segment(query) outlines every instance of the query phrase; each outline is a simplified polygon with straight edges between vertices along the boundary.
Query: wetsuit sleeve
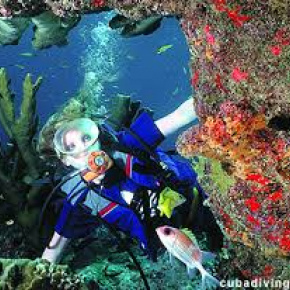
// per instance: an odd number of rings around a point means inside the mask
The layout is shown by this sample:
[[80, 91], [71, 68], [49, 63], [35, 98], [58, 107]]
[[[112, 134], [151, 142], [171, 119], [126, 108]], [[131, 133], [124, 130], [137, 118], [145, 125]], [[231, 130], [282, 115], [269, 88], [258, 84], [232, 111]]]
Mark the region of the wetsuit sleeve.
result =
[[82, 203], [87, 195], [89, 189], [86, 187], [81, 188], [81, 190], [74, 198], [72, 195], [78, 186], [78, 185], [83, 186], [83, 181], [79, 181], [74, 187], [71, 193], [64, 199], [63, 203], [63, 207], [60, 213], [57, 223], [55, 227], [55, 231], [60, 235], [66, 238], [80, 238], [84, 237], [88, 234], [94, 229], [97, 224], [96, 218], [78, 204]]
[[[134, 134], [135, 134], [148, 146], [152, 149], [155, 149], [165, 138], [164, 136], [154, 122], [151, 116], [147, 113], [143, 111], [131, 125], [130, 128]], [[144, 151], [144, 146], [130, 133], [125, 131], [121, 131], [118, 135], [118, 139], [126, 146], [134, 148], [143, 149]]]
[[98, 224], [96, 217], [92, 215], [85, 211], [82, 207], [73, 205], [65, 199], [63, 207], [54, 230], [60, 235], [70, 239], [75, 238], [82, 238], [86, 236], [93, 231]]

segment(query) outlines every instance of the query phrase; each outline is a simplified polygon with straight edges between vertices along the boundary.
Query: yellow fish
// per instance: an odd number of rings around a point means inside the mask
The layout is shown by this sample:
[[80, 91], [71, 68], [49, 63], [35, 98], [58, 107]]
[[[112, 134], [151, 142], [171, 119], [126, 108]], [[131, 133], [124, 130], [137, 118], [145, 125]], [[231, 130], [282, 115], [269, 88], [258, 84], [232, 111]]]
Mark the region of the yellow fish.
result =
[[157, 54], [159, 54], [163, 53], [169, 49], [173, 47], [173, 45], [169, 44], [165, 45], [164, 45], [158, 48], [157, 50]]
[[160, 193], [160, 197], [158, 203], [158, 208], [160, 212], [160, 213], [161, 218], [164, 214], [167, 218], [170, 218], [173, 212], [174, 208], [184, 203], [187, 200], [182, 195], [168, 187], [167, 187]]

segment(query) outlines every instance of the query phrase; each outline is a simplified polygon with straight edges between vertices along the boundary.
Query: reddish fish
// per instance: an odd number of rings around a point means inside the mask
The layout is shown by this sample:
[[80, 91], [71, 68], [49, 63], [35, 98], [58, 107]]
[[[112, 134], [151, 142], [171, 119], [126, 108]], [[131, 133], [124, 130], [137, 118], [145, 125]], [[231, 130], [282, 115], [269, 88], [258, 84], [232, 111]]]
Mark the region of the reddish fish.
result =
[[179, 229], [167, 226], [163, 226], [156, 229], [157, 234], [163, 244], [167, 249], [169, 253], [176, 257], [181, 261], [187, 266], [188, 271], [190, 271], [198, 269], [202, 276], [202, 285], [201, 289], [205, 289], [219, 286], [219, 281], [207, 272], [202, 265], [205, 260], [214, 258], [216, 256], [214, 254], [207, 252], [201, 251], [193, 235], [186, 231], [179, 230]]

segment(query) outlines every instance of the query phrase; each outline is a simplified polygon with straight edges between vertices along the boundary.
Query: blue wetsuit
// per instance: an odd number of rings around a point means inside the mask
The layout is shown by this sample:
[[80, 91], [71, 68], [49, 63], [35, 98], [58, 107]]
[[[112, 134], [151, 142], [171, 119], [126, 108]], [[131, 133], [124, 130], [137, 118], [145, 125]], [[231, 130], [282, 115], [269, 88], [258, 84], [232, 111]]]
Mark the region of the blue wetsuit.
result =
[[[59, 234], [67, 238], [78, 238], [83, 237], [91, 233], [98, 224], [96, 217], [97, 214], [110, 223], [115, 225], [119, 229], [127, 233], [133, 238], [137, 238], [141, 246], [146, 249], [148, 245], [144, 226], [135, 212], [128, 207], [124, 199], [122, 198], [121, 191], [128, 191], [134, 193], [143, 188], [160, 193], [160, 179], [155, 172], [147, 173], [141, 173], [134, 170], [135, 165], [142, 166], [142, 162], [137, 157], [127, 154], [124, 156], [124, 176], [116, 183], [102, 184], [94, 186], [94, 190], [87, 188], [84, 180], [79, 176], [76, 177], [62, 187], [62, 190], [68, 194], [64, 204], [55, 229]], [[186, 184], [186, 187], [191, 189], [198, 184], [196, 180], [196, 175], [189, 163], [183, 161], [175, 160], [158, 148], [158, 146], [164, 139], [164, 137], [150, 116], [144, 112], [131, 124], [130, 129], [147, 145], [158, 154], [159, 158], [175, 173], [172, 182], [180, 182]], [[142, 145], [131, 135], [125, 131], [121, 131], [116, 134], [120, 144], [130, 148], [144, 149]], [[76, 196], [75, 193], [82, 187], [84, 187]], [[109, 179], [114, 173], [110, 175], [109, 169]], [[178, 192], [182, 193], [182, 187]], [[78, 206], [82, 202], [82, 207]]]

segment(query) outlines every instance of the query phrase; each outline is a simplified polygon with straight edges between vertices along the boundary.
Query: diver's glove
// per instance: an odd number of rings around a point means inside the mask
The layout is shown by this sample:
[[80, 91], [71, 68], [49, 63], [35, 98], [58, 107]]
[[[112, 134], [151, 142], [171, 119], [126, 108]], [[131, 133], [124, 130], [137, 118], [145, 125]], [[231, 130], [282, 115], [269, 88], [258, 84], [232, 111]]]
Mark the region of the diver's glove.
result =
[[141, 101], [132, 101], [130, 96], [119, 94], [113, 99], [113, 100], [110, 111], [111, 111], [110, 117], [108, 118], [109, 124], [110, 122], [114, 130], [118, 131], [124, 127], [129, 128], [132, 123], [141, 113], [145, 111], [152, 116], [153, 115], [153, 111], [148, 108], [141, 108]]

